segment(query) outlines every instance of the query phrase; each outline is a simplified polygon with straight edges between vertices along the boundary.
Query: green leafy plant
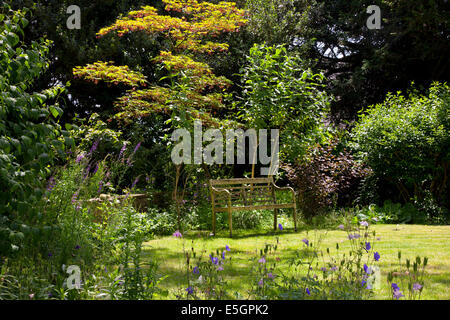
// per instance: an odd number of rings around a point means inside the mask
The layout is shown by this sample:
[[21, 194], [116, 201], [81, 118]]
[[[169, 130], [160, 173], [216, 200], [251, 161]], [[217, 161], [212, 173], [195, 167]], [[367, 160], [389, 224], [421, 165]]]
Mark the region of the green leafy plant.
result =
[[450, 123], [449, 119], [450, 89], [447, 84], [435, 83], [430, 87], [428, 95], [422, 95], [413, 90], [407, 97], [401, 94], [388, 94], [384, 102], [370, 107], [361, 115], [352, 132], [352, 146], [357, 153], [359, 158], [371, 167], [374, 175], [380, 182], [397, 188], [399, 196], [398, 201], [406, 202], [419, 201], [424, 199], [428, 190], [440, 205], [448, 208], [448, 185], [447, 180], [450, 155]]

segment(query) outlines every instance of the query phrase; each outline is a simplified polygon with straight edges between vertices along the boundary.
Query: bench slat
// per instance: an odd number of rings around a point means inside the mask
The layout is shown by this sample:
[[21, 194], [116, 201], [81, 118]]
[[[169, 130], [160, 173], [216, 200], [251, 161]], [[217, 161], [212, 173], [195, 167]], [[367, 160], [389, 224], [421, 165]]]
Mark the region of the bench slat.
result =
[[214, 180], [210, 180], [210, 184], [214, 186], [216, 185], [220, 185], [247, 184], [260, 184], [265, 183], [270, 184], [273, 180], [273, 178], [269, 177], [271, 178], [242, 178], [226, 179]]
[[[239, 206], [231, 207], [231, 211], [235, 211], [256, 210], [273, 209], [294, 208], [296, 204], [290, 203], [286, 203], [288, 204], [273, 204], [261, 205], [243, 206]], [[229, 208], [225, 207], [216, 207], [215, 210], [217, 212], [227, 212]]]

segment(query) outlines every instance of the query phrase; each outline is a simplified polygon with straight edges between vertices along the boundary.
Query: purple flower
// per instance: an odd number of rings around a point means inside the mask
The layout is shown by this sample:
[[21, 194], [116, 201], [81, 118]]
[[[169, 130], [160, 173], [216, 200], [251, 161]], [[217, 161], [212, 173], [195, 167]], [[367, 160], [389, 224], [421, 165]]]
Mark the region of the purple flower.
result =
[[306, 288], [306, 292], [309, 296], [310, 295], [310, 291], [309, 288]]
[[92, 146], [88, 154], [88, 155], [92, 155], [93, 151], [94, 153], [98, 147], [99, 143], [99, 140], [96, 140]]
[[93, 174], [94, 174], [98, 171], [98, 167], [99, 169], [98, 163], [96, 163], [94, 169]]
[[71, 201], [73, 205], [76, 201], [78, 197], [79, 193], [79, 191], [76, 191], [73, 195]]
[[370, 242], [365, 242], [365, 250], [368, 252], [371, 248]]
[[271, 273], [269, 273], [267, 274], [268, 278], [273, 279], [274, 277], [275, 276]]
[[230, 247], [229, 247], [227, 244], [225, 248], [226, 250], [227, 251], [231, 251]]
[[282, 224], [278, 224], [279, 231], [280, 229], [282, 232], [283, 229]]
[[215, 265], [219, 265], [218, 264], [219, 261], [217, 257], [212, 257], [214, 256], [210, 255], [211, 262]]
[[91, 165], [89, 164], [85, 171], [85, 176], [84, 174], [83, 180], [85, 180], [89, 174], [91, 167]]
[[124, 143], [119, 153], [119, 155], [118, 159], [120, 160], [120, 158], [121, 158], [123, 154], [126, 149], [126, 144]]
[[131, 189], [133, 189], [138, 182], [139, 181], [139, 177], [137, 177], [132, 184]]
[[362, 226], [367, 227], [370, 225], [365, 221], [361, 221], [360, 224]]
[[397, 300], [402, 297], [404, 297], [404, 296], [400, 290], [394, 290], [393, 294], [393, 298], [397, 299]]
[[179, 238], [183, 237], [182, 236], [182, 234], [177, 230], [174, 234], [173, 232], [173, 236]]
[[399, 291], [400, 289], [396, 283], [392, 283], [391, 286], [394, 291]]
[[322, 266], [321, 271], [326, 272], [327, 270], [324, 266], [323, 268]]
[[336, 271], [337, 270], [337, 266], [333, 266], [330, 270], [332, 271]]
[[369, 268], [365, 263], [364, 265], [364, 270], [366, 274], [371, 274], [372, 272], [371, 268]]
[[258, 283], [259, 286], [262, 287], [264, 283], [262, 278]]
[[84, 157], [84, 154], [79, 154], [81, 155], [78, 155], [76, 159], [76, 163], [80, 163]]
[[423, 286], [418, 283], [414, 283], [413, 286], [413, 290], [415, 291], [419, 291]]
[[338, 226], [339, 229], [344, 230], [344, 225], [342, 224]]
[[301, 241], [304, 242], [308, 247], [309, 245], [309, 240], [305, 238]]
[[99, 185], [98, 193], [100, 193], [102, 189], [103, 185], [103, 181], [101, 181], [100, 180]]
[[79, 245], [76, 245], [75, 248], [77, 250], [81, 248]]
[[219, 266], [217, 269], [217, 271], [223, 271], [224, 270], [223, 266]]
[[141, 146], [141, 142], [139, 142], [136, 146], [133, 152], [133, 154], [137, 152], [137, 151], [140, 147]]
[[48, 256], [49, 258], [53, 256], [54, 255], [50, 252], [49, 251]]
[[362, 280], [361, 285], [363, 288], [365, 286], [367, 282], [364, 280]]
[[53, 176], [51, 176], [48, 181], [47, 191], [51, 191], [54, 187], [56, 185], [55, 180]]
[[356, 233], [354, 234], [349, 234], [348, 238], [349, 240], [356, 239], [360, 238], [360, 235]]
[[189, 294], [193, 294], [193, 288], [191, 287], [187, 287], [189, 288], [186, 288], [187, 293]]
[[197, 266], [193, 268], [193, 274], [199, 274], [199, 267]]
[[379, 261], [380, 257], [380, 255], [377, 251], [376, 253], [375, 251], [374, 256], [375, 261]]
[[262, 263], [266, 263], [266, 261], [264, 257], [260, 257], [262, 258], [258, 260], [258, 262], [264, 264]]
[[222, 254], [222, 259], [225, 260], [225, 250]]

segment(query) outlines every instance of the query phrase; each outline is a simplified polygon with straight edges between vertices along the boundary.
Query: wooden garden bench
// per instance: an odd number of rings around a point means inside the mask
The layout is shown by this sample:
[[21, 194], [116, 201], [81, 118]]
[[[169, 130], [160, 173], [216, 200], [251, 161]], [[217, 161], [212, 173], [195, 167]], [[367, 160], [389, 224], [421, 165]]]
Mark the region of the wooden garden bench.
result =
[[[216, 212], [228, 212], [230, 235], [232, 237], [232, 211], [255, 210], [274, 209], [274, 228], [276, 231], [277, 225], [277, 221], [278, 209], [289, 208], [293, 208], [293, 214], [295, 231], [297, 231], [296, 218], [296, 199], [294, 190], [289, 187], [282, 188], [275, 185], [272, 177], [265, 178], [226, 179], [214, 180], [210, 180], [210, 186], [212, 209], [212, 231], [215, 236], [216, 220]], [[292, 194], [292, 201], [288, 203], [277, 203], [275, 190], [289, 190]]]

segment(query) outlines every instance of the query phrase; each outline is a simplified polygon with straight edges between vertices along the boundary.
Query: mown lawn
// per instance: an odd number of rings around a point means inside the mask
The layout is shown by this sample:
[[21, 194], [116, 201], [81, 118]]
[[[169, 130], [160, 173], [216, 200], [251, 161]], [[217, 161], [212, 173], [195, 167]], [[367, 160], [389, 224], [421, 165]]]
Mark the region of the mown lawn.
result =
[[[146, 243], [144, 247], [146, 259], [152, 257], [160, 262], [159, 273], [169, 276], [160, 284], [171, 292], [175, 289], [186, 287], [186, 277], [183, 253], [183, 246], [190, 251], [192, 246], [199, 255], [203, 250], [206, 257], [212, 252], [218, 250], [223, 251], [227, 244], [232, 250], [226, 255], [233, 258], [223, 271], [231, 285], [230, 293], [239, 292], [246, 298], [251, 283], [250, 272], [254, 258], [259, 250], [264, 248], [265, 244], [274, 244], [278, 236], [280, 245], [276, 255], [281, 258], [279, 265], [282, 271], [286, 273], [291, 272], [287, 261], [294, 256], [298, 248], [305, 248], [302, 239], [306, 238], [316, 242], [319, 236], [324, 236], [321, 246], [324, 250], [330, 248], [332, 255], [336, 250], [336, 243], [339, 243], [341, 253], [347, 252], [349, 245], [346, 232], [339, 230], [300, 230], [296, 234], [290, 229], [274, 232], [270, 230], [235, 230], [233, 238], [229, 239], [227, 231], [223, 231], [214, 237], [209, 237], [209, 232], [187, 232], [181, 240], [172, 236], [157, 238]], [[426, 270], [426, 276], [422, 299], [450, 299], [450, 226], [402, 225], [373, 225], [370, 230], [375, 230], [377, 235], [381, 239], [376, 241], [374, 249], [380, 253], [381, 258], [377, 265], [381, 268], [382, 280], [381, 288], [376, 291], [376, 299], [385, 299], [389, 298], [386, 276], [389, 271], [396, 268], [398, 251], [402, 252], [403, 263], [406, 258], [414, 260], [416, 256], [427, 256], [429, 260]], [[168, 298], [175, 298], [171, 293]]]

